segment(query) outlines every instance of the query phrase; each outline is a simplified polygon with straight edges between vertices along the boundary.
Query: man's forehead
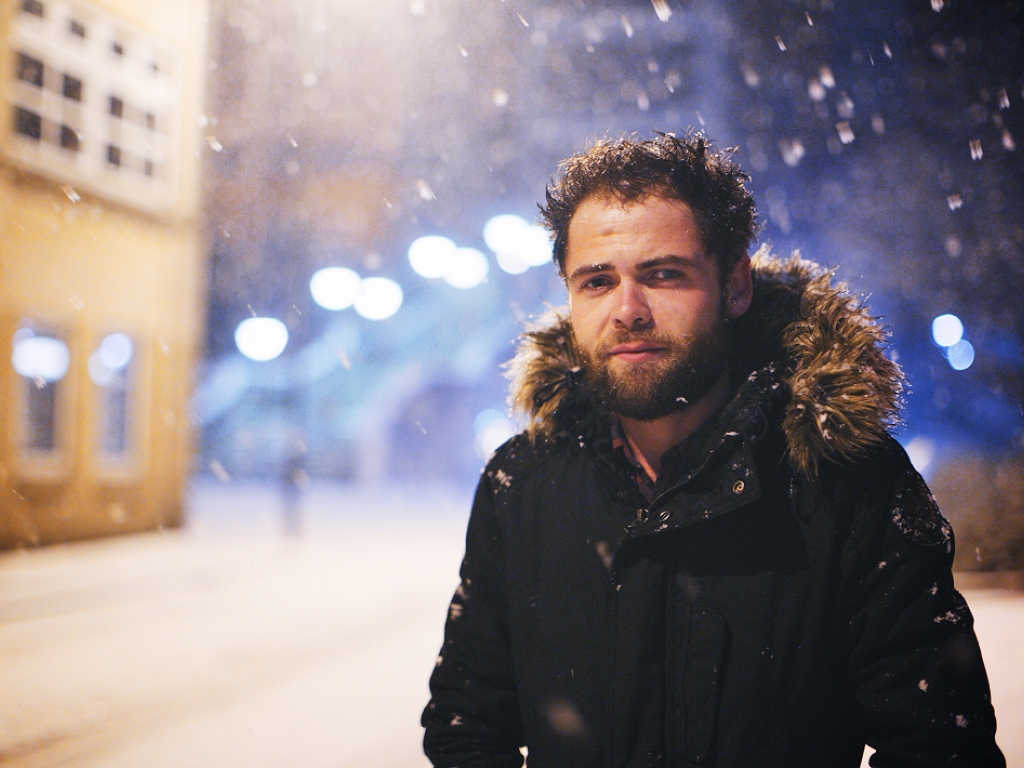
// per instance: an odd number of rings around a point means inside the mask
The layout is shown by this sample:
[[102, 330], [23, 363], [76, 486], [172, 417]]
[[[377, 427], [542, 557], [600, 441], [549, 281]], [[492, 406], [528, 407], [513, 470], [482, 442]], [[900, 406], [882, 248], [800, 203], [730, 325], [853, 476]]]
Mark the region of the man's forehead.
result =
[[578, 206], [569, 224], [566, 243], [566, 256], [573, 251], [574, 241], [595, 237], [599, 238], [620, 233], [625, 237], [641, 239], [663, 237], [693, 238], [703, 244], [703, 239], [699, 224], [690, 207], [684, 202], [676, 198], [651, 195], [636, 200], [623, 198], [607, 193], [588, 197]]
[[614, 227], [616, 223], [632, 217], [663, 216], [668, 211], [681, 217], [678, 222], [680, 231], [694, 231], [697, 236], [701, 236], [698, 222], [691, 207], [684, 201], [672, 196], [651, 193], [635, 198], [629, 198], [607, 191], [588, 195], [577, 207], [568, 225], [568, 234], [570, 239], [573, 232], [578, 232], [581, 226], [592, 227], [599, 223], [604, 228]]

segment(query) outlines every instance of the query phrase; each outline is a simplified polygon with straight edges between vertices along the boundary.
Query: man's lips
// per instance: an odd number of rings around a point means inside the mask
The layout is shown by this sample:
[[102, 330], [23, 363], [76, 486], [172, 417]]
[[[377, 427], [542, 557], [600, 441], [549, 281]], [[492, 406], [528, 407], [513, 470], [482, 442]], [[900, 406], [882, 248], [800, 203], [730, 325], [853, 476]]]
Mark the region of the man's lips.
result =
[[659, 355], [665, 351], [665, 347], [656, 344], [648, 343], [626, 343], [613, 346], [607, 353], [608, 358], [615, 358], [628, 361], [639, 361], [649, 359]]

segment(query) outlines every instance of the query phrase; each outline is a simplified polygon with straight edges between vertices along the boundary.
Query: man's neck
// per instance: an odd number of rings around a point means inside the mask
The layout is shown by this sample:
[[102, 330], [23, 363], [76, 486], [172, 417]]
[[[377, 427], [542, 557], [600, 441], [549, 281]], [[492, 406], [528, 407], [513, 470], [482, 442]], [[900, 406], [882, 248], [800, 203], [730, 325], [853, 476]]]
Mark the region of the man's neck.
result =
[[683, 441], [695, 432], [724, 406], [728, 400], [729, 390], [728, 375], [726, 371], [706, 396], [682, 410], [654, 420], [642, 421], [618, 416], [625, 437], [635, 458], [652, 479], [656, 480], [661, 470], [661, 458], [669, 449]]

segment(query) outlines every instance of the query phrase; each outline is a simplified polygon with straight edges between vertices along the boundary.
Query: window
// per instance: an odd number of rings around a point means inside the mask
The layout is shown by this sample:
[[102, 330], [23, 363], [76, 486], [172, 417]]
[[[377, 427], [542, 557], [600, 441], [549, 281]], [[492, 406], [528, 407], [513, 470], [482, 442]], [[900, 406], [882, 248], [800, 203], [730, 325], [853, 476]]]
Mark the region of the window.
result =
[[42, 61], [19, 51], [17, 55], [17, 78], [22, 81], [37, 87], [42, 87], [44, 79], [44, 65]]
[[134, 345], [130, 337], [122, 333], [112, 333], [103, 338], [89, 359], [88, 368], [90, 377], [97, 387], [98, 394], [97, 425], [97, 450], [109, 458], [125, 458], [131, 449], [131, 426], [130, 399], [134, 353]]
[[38, 453], [52, 453], [58, 449], [58, 414], [61, 384], [70, 367], [70, 355], [67, 345], [54, 335], [38, 334], [31, 329], [23, 327], [14, 334], [12, 353], [12, 363], [15, 370], [22, 378], [23, 399], [21, 441], [23, 450]]
[[27, 412], [24, 448], [33, 451], [50, 452], [56, 449], [56, 416], [57, 384], [36, 380], [26, 384], [27, 394], [26, 398]]
[[63, 87], [62, 92], [64, 97], [78, 102], [82, 102], [82, 81], [79, 79], [67, 74], [63, 75]]
[[173, 183], [178, 165], [189, 158], [171, 138], [183, 118], [180, 100], [185, 74], [177, 64], [183, 43], [137, 26], [123, 13], [105, 6], [131, 7], [132, 2], [105, 3], [98, 0], [0, 0], [0, 37], [6, 38], [9, 58], [0, 70], [0, 129], [4, 158], [23, 170], [43, 174], [133, 208], [152, 213], [168, 209], [178, 201], [180, 192]]
[[43, 3], [38, 0], [22, 0], [21, 6], [22, 12], [42, 18], [44, 15], [44, 8]]
[[78, 132], [66, 125], [62, 125], [60, 132], [60, 147], [74, 151], [80, 150], [80, 137]]
[[42, 133], [42, 119], [40, 115], [20, 107], [15, 107], [15, 131], [21, 135], [37, 141], [40, 140]]

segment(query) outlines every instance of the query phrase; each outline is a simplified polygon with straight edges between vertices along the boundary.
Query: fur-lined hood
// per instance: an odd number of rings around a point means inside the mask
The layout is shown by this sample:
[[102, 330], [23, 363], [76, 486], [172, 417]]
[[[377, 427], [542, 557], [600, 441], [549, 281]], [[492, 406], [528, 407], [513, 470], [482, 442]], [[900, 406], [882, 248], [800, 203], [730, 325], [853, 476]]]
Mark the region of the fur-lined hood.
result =
[[[750, 375], [750, 383], [775, 379], [777, 375], [757, 375], [764, 371], [777, 372], [788, 393], [782, 419], [792, 467], [808, 477], [815, 477], [821, 461], [852, 462], [881, 441], [898, 421], [904, 378], [899, 366], [884, 354], [887, 333], [829, 272], [795, 254], [782, 261], [763, 247], [753, 257], [753, 301], [747, 313], [733, 321], [734, 334], [729, 367], [738, 383]], [[570, 335], [567, 310], [554, 310], [522, 335], [516, 355], [508, 367], [511, 409], [526, 418], [526, 431], [532, 438], [553, 437], [565, 428], [558, 412], [572, 400], [578, 400], [581, 380], [580, 366]], [[736, 397], [750, 397], [748, 386]]]

